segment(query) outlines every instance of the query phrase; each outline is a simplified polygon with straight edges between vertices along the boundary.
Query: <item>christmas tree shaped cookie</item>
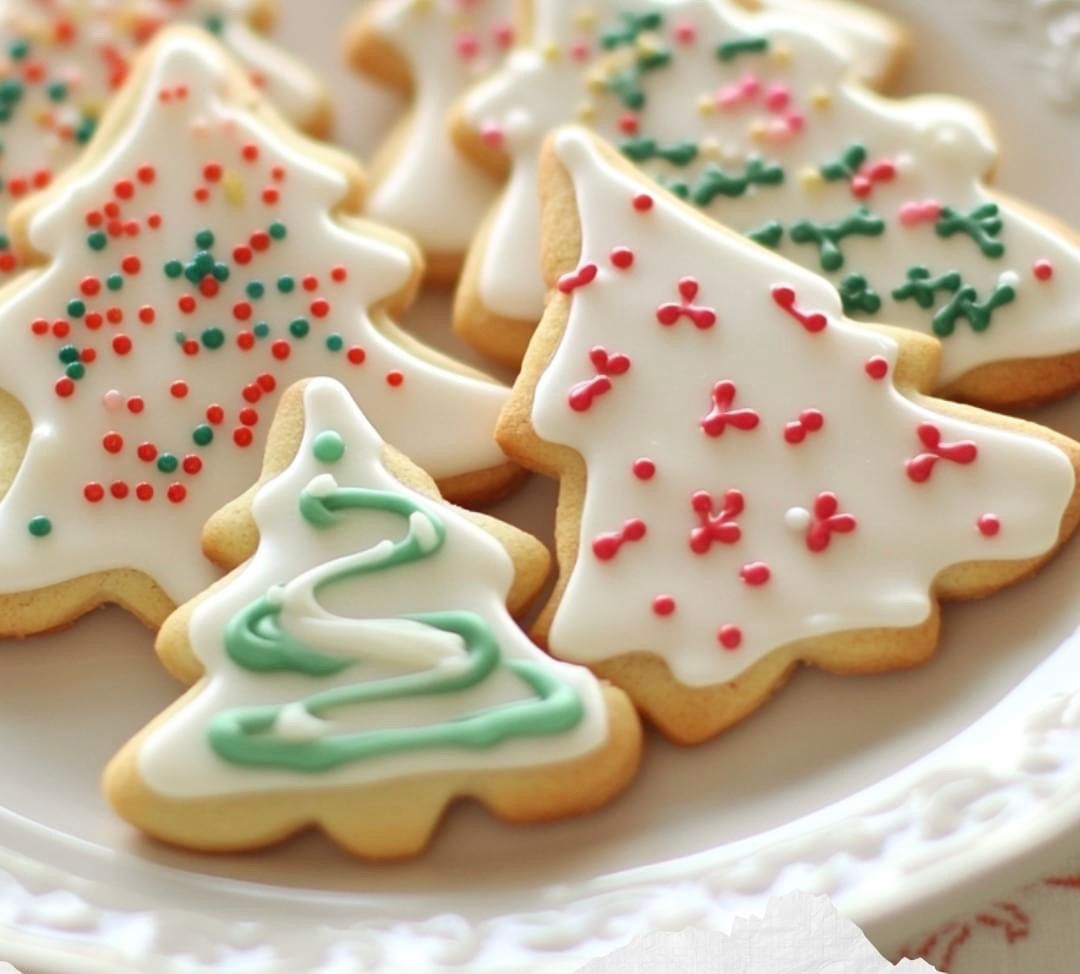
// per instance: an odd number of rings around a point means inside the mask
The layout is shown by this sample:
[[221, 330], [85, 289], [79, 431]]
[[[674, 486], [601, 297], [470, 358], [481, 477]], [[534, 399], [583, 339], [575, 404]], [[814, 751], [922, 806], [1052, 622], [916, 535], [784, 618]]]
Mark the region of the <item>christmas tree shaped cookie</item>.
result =
[[[617, 98], [590, 100], [594, 76], [611, 51], [638, 41], [637, 24], [655, 22], [655, 0], [629, 4], [624, 0], [604, 0], [594, 3], [535, 0], [530, 5], [528, 44], [513, 52], [491, 76], [469, 91], [452, 123], [462, 151], [493, 173], [503, 177], [509, 164], [508, 184], [471, 247], [466, 271], [456, 297], [455, 326], [459, 333], [482, 351], [505, 364], [517, 367], [543, 308], [544, 288], [540, 268], [537, 166], [544, 136], [556, 126], [578, 118], [588, 118], [591, 128], [615, 137], [626, 113]], [[893, 72], [907, 41], [899, 28], [877, 15], [829, 2], [814, 2], [797, 7], [825, 26], [833, 40], [847, 39], [851, 69], [883, 83]]]
[[[478, 158], [501, 146], [528, 184], [541, 133], [560, 102], [569, 121], [575, 113], [658, 181], [717, 219], [828, 278], [842, 295], [847, 313], [861, 319], [885, 321], [939, 338], [944, 345], [938, 392], [994, 405], [1025, 403], [1061, 395], [1080, 383], [1080, 247], [1049, 220], [988, 191], [982, 179], [995, 163], [995, 145], [984, 121], [967, 105], [938, 96], [897, 102], [876, 96], [851, 79], [850, 61], [830, 46], [823, 30], [791, 18], [748, 14], [729, 2], [674, 0], [602, 25], [580, 42], [586, 52], [577, 72], [561, 70], [562, 88], [540, 58], [523, 59], [519, 78], [510, 67], [466, 101], [460, 125], [477, 134], [467, 143]], [[471, 257], [457, 314], [459, 327], [505, 357], [521, 347], [540, 306], [542, 284], [523, 260], [504, 259], [507, 235], [529, 243], [536, 225], [536, 204], [525, 188], [513, 182]], [[531, 105], [518, 100], [525, 89], [543, 92], [541, 124], [531, 124]], [[575, 60], [574, 41], [552, 52], [556, 64]]]
[[288, 393], [269, 445], [268, 474], [255, 493], [222, 512], [207, 528], [207, 548], [228, 564], [251, 552], [237, 526], [253, 515], [260, 539], [251, 562], [169, 620], [159, 636], [159, 650], [172, 670], [206, 674], [190, 693], [146, 729], [114, 760], [106, 775], [106, 793], [122, 815], [155, 837], [200, 850], [226, 851], [266, 846], [311, 825], [320, 827], [351, 852], [376, 859], [408, 857], [422, 851], [449, 802], [472, 796], [508, 822], [540, 821], [591, 811], [618, 793], [636, 772], [641, 736], [634, 710], [622, 692], [601, 686], [587, 670], [552, 660], [530, 643], [507, 612], [507, 601], [520, 608], [542, 585], [549, 557], [540, 543], [514, 528], [446, 505], [426, 475], [386, 447], [341, 384], [320, 378]]
[[466, 4], [453, 0], [375, 0], [357, 16], [346, 43], [351, 63], [375, 80], [411, 93], [414, 105], [377, 154], [372, 167], [373, 187], [366, 213], [405, 231], [419, 243], [425, 254], [429, 279], [437, 283], [454, 283], [464, 255], [497, 190], [497, 183], [467, 160], [455, 147], [446, 124], [447, 113], [467, 87], [500, 63], [514, 44], [513, 0], [478, 0]]
[[398, 332], [388, 315], [408, 302], [420, 274], [417, 258], [404, 237], [353, 220], [363, 191], [356, 164], [285, 129], [214, 42], [197, 30], [177, 27], [161, 34], [115, 104], [80, 164], [13, 215], [13, 238], [21, 254], [44, 265], [10, 285], [0, 306], [5, 355], [0, 358], [0, 387], [9, 394], [0, 406], [0, 524], [5, 540], [0, 557], [0, 632], [23, 635], [61, 624], [105, 601], [120, 602], [152, 625], [216, 577], [198, 549], [205, 519], [255, 478], [260, 450], [278, 397], [291, 382], [318, 374], [341, 378], [383, 433], [402, 445], [457, 499], [485, 499], [505, 489], [516, 475], [491, 438], [506, 389], [439, 356]]
[[555, 656], [585, 664], [628, 691], [642, 710], [676, 741], [699, 742], [741, 719], [768, 698], [800, 661], [842, 673], [877, 672], [924, 662], [936, 648], [940, 601], [985, 596], [1034, 572], [1076, 528], [1078, 444], [1035, 425], [924, 397], [937, 363], [938, 343], [910, 332], [857, 325], [843, 317], [840, 300], [828, 282], [708, 220], [637, 172], [613, 150], [579, 128], [557, 135], [543, 163], [546, 270], [553, 296], [498, 430], [503, 447], [532, 467], [562, 480], [557, 543], [562, 576], [537, 630]]
[[[12, 206], [29, 193], [44, 186], [77, 157], [91, 137], [106, 104], [123, 84], [135, 55], [163, 25], [176, 22], [198, 24], [223, 41], [246, 66], [253, 81], [294, 124], [316, 133], [325, 129], [329, 118], [329, 99], [319, 80], [304, 66], [256, 33], [269, 25], [273, 10], [266, 0], [99, 0], [3, 0], [0, 7], [0, 218], [5, 220]], [[0, 239], [0, 280], [16, 269], [19, 261], [5, 239]]]

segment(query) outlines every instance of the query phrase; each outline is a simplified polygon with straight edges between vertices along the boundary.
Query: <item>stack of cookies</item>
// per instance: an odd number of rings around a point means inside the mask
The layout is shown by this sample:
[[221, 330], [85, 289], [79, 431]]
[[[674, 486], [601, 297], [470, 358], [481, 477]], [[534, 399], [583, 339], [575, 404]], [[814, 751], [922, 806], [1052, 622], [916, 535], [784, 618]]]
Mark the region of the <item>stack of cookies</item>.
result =
[[[986, 185], [998, 154], [988, 121], [971, 105], [938, 95], [902, 101], [881, 94], [903, 67], [907, 37], [897, 25], [843, 0], [467, 0], [372, 0], [360, 5], [339, 57], [410, 102], [367, 168], [332, 144], [332, 98], [317, 74], [262, 36], [272, 12], [264, 0], [2, 0], [0, 317], [0, 635], [32, 638], [113, 602], [156, 631], [159, 660], [189, 690], [118, 753], [104, 774], [107, 799], [143, 832], [188, 849], [225, 852], [263, 848], [314, 826], [366, 859], [408, 858], [423, 851], [450, 803], [470, 797], [511, 823], [593, 812], [631, 784], [642, 758], [642, 721], [678, 744], [701, 744], [753, 714], [805, 662], [839, 674], [877, 673], [924, 663], [938, 645], [944, 600], [983, 598], [1034, 574], [1080, 523], [1080, 444], [1010, 414], [1080, 388], [1080, 246], [1070, 231]], [[422, 287], [444, 292], [446, 326], [516, 378], [511, 388], [421, 343], [397, 324]], [[555, 553], [524, 531], [476, 511], [519, 487], [531, 471], [560, 481]], [[527, 633], [518, 622], [547, 588], [555, 560], [558, 578]]]

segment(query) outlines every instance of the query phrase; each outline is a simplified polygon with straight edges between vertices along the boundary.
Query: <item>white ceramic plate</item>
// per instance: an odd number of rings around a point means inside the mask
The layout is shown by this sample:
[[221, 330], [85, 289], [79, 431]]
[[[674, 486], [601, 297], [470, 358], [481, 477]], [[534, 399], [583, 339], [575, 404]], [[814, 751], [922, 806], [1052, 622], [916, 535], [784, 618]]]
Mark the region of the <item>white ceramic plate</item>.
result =
[[[262, 856], [215, 859], [172, 852], [143, 841], [109, 813], [98, 793], [98, 773], [116, 749], [178, 693], [152, 657], [150, 636], [118, 611], [101, 612], [64, 634], [0, 648], [0, 957], [34, 974], [195, 974], [351, 974], [358, 971], [563, 971], [616, 948], [637, 932], [698, 922], [723, 927], [734, 914], [757, 910], [767, 896], [797, 887], [830, 893], [887, 951], [957, 911], [1043, 869], [1080, 822], [1080, 644], [1066, 639], [1080, 623], [1080, 544], [1075, 544], [1042, 576], [984, 604], [949, 608], [939, 660], [915, 673], [849, 681], [806, 672], [760, 715], [708, 747], [685, 752], [651, 739], [643, 773], [627, 797], [599, 815], [558, 826], [527, 829], [499, 826], [475, 808], [456, 809], [431, 854], [413, 865], [376, 868], [349, 861], [315, 836]], [[994, 106], [1007, 150], [1000, 182], [1080, 225], [1074, 166], [1080, 157], [1080, 0], [878, 0], [917, 27], [918, 45], [909, 88], [955, 90]], [[335, 42], [351, 0], [287, 0], [283, 39], [303, 50]], [[536, 482], [499, 513], [549, 536], [554, 489]], [[446, 299], [433, 298], [413, 316], [418, 330], [445, 345]], [[1080, 401], [1045, 410], [1039, 418], [1080, 437]], [[352, 115], [342, 139], [361, 147], [378, 119]], [[356, 89], [341, 76], [342, 94]]]

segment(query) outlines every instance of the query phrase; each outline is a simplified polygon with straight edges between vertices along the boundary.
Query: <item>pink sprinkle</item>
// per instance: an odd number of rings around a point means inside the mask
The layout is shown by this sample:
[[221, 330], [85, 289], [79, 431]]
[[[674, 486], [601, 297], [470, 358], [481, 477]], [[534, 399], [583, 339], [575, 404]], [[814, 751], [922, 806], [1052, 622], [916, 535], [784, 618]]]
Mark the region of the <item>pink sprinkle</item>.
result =
[[899, 216], [903, 226], [912, 227], [921, 223], [937, 221], [940, 217], [942, 210], [941, 204], [933, 200], [928, 200], [923, 202], [911, 201], [901, 205]]
[[480, 132], [481, 140], [490, 147], [498, 149], [502, 147], [504, 142], [504, 131], [497, 123], [491, 122], [483, 125]]
[[779, 113], [787, 109], [791, 101], [791, 93], [789, 88], [783, 84], [776, 84], [766, 90], [764, 98], [766, 107], [771, 111], [775, 113]]
[[497, 46], [501, 48], [508, 48], [513, 44], [514, 38], [514, 30], [512, 25], [507, 23], [501, 23], [492, 28], [492, 35]]
[[458, 55], [465, 60], [470, 60], [474, 58], [479, 54], [480, 48], [480, 44], [478, 38], [472, 34], [461, 34], [456, 41], [456, 47]]
[[993, 514], [985, 514], [978, 519], [977, 525], [980, 532], [984, 537], [991, 538], [997, 536], [1001, 529], [1001, 523], [999, 518]]
[[1033, 273], [1036, 279], [1041, 282], [1048, 282], [1054, 277], [1054, 265], [1049, 259], [1041, 259], [1036, 261], [1033, 267]]
[[676, 24], [674, 28], [674, 34], [677, 41], [682, 44], [690, 44], [696, 39], [697, 33], [696, 27], [692, 24], [685, 21], [681, 21]]
[[117, 411], [123, 408], [124, 404], [124, 397], [119, 391], [114, 389], [106, 392], [103, 396], [103, 403], [106, 409], [111, 412]]
[[569, 50], [571, 59], [581, 62], [587, 60], [590, 56], [590, 47], [585, 41], [579, 40], [571, 43]]

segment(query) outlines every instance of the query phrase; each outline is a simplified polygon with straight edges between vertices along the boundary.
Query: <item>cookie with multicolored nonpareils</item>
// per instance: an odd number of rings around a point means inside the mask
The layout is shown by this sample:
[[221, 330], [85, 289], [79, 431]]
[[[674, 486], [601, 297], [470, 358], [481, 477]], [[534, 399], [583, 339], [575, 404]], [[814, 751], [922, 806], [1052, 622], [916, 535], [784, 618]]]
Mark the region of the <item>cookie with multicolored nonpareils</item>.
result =
[[1080, 518], [1080, 445], [1046, 428], [928, 397], [941, 348], [935, 340], [906, 331], [855, 324], [828, 281], [719, 225], [656, 185], [608, 146], [579, 128], [556, 134], [542, 162], [544, 249], [551, 299], [499, 428], [500, 443], [524, 464], [561, 481], [557, 540], [560, 580], [535, 632], [556, 657], [584, 664], [625, 690], [666, 735], [684, 744], [706, 740], [750, 714], [776, 692], [801, 662], [842, 674], [877, 673], [929, 660], [939, 640], [942, 601], [985, 597], [1035, 572], [1074, 531]]
[[80, 163], [12, 215], [15, 250], [35, 268], [11, 283], [0, 298], [0, 328], [6, 353], [0, 357], [0, 531], [0, 633], [23, 635], [62, 625], [103, 602], [118, 602], [153, 626], [217, 577], [199, 547], [204, 520], [254, 479], [274, 406], [287, 385], [310, 376], [333, 376], [344, 382], [382, 432], [411, 451], [454, 500], [479, 501], [502, 494], [519, 476], [492, 440], [506, 388], [417, 343], [396, 328], [390, 317], [410, 302], [423, 270], [414, 246], [399, 234], [355, 219], [363, 198], [363, 176], [352, 159], [297, 135], [269, 108], [222, 48], [197, 29], [171, 27], [147, 50]]
[[[2, 0], [0, 10], [0, 222], [25, 195], [47, 186], [57, 174], [76, 159], [89, 141], [107, 104], [122, 86], [136, 54], [165, 25], [181, 22], [200, 26], [221, 40], [245, 66], [251, 79], [294, 124], [316, 135], [327, 130], [330, 115], [330, 98], [319, 80], [308, 68], [259, 34], [272, 23], [274, 8], [270, 0], [243, 0], [239, 4], [215, 0], [48, 0]], [[19, 261], [6, 238], [0, 241], [0, 281], [18, 268]]]
[[586, 669], [554, 661], [531, 643], [509, 615], [537, 593], [550, 559], [541, 543], [508, 525], [454, 508], [442, 501], [429, 477], [385, 445], [340, 383], [318, 378], [287, 394], [270, 440], [266, 475], [257, 490], [213, 519], [207, 530], [207, 549], [229, 564], [253, 554], [241, 526], [252, 518], [260, 540], [250, 562], [211, 591], [177, 612], [159, 635], [159, 650], [171, 669], [201, 675], [196, 687], [127, 746], [107, 770], [105, 792], [123, 816], [151, 835], [180, 846], [217, 852], [262, 848], [307, 828], [320, 828], [351, 853], [374, 859], [406, 858], [422, 852], [451, 802], [471, 797], [508, 822], [545, 821], [592, 811], [619, 793], [636, 773], [641, 734], [634, 708], [622, 692], [599, 683]]
[[659, 183], [709, 215], [830, 279], [842, 297], [846, 312], [860, 320], [883, 320], [941, 340], [943, 349], [937, 392], [998, 407], [1051, 399], [1080, 385], [1080, 252], [1075, 235], [986, 187], [985, 177], [997, 161], [994, 139], [983, 117], [968, 104], [938, 96], [899, 101], [876, 95], [852, 78], [850, 58], [824, 28], [793, 18], [748, 13], [720, 0], [670, 0], [586, 28], [558, 46], [521, 53], [464, 101], [457, 134], [475, 157], [495, 166], [500, 154], [513, 160], [511, 183], [471, 254], [457, 313], [459, 330], [505, 359], [521, 353], [541, 308], [544, 289], [536, 257], [538, 217], [533, 183], [540, 141], [558, 112], [577, 115]]

